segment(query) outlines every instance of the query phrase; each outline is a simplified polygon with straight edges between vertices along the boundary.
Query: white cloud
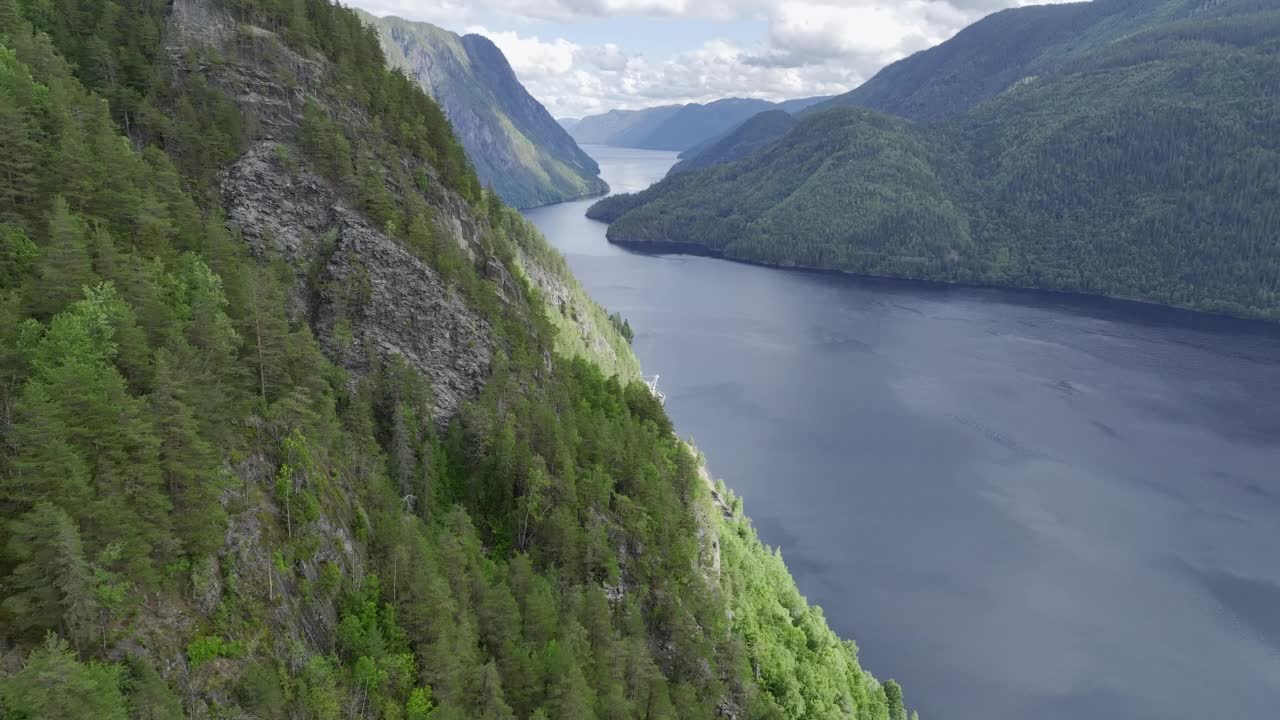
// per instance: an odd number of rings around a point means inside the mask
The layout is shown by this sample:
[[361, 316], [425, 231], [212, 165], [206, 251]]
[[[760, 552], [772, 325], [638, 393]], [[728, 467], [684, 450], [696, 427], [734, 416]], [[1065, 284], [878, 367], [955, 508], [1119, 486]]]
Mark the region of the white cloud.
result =
[[[485, 34], [500, 47], [527, 88], [557, 116], [579, 116], [619, 108], [637, 108], [663, 104], [706, 101], [733, 96], [775, 100], [845, 92], [866, 80], [885, 64], [940, 42], [983, 15], [1006, 7], [1029, 4], [1029, 0], [716, 0], [354, 0], [358, 5], [378, 14], [391, 14], [433, 22], [447, 28]], [[549, 35], [564, 26], [587, 19], [631, 16], [763, 21], [768, 33], [749, 47], [708, 36], [700, 45], [662, 58], [650, 57], [644, 47], [629, 46], [626, 37], [601, 38], [604, 44], [587, 46]]]
[[784, 2], [777, 7], [771, 23], [771, 38], [777, 47], [818, 57], [838, 57], [854, 53], [881, 53], [898, 50], [904, 39], [920, 32], [923, 24], [916, 13], [899, 7], [871, 6], [844, 6], [833, 4], [816, 4], [801, 2]]
[[573, 43], [559, 38], [545, 42], [535, 36], [523, 37], [514, 32], [506, 31], [491, 31], [481, 26], [466, 27], [465, 32], [484, 35], [494, 42], [502, 51], [517, 74], [520, 78], [554, 76], [569, 73], [574, 67], [577, 55], [581, 48]]

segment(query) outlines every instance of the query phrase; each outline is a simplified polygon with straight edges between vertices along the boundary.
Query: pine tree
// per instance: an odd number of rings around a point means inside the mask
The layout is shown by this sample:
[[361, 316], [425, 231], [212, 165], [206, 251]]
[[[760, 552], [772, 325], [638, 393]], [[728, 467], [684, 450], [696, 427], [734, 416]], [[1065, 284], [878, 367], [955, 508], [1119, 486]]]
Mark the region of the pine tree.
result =
[[0, 0], [0, 38], [17, 30], [22, 22], [22, 18], [19, 5], [18, 0]]
[[33, 314], [41, 318], [49, 318], [83, 296], [84, 288], [93, 284], [95, 280], [87, 245], [83, 223], [71, 210], [63, 196], [55, 196], [49, 215], [47, 239], [42, 248], [42, 256], [38, 266], [38, 274], [31, 292]]
[[505, 700], [498, 671], [492, 659], [484, 667], [480, 675], [479, 701], [475, 710], [475, 716], [480, 720], [514, 720], [515, 716], [512, 710]]
[[896, 681], [891, 679], [884, 682], [882, 687], [888, 704], [888, 713], [889, 720], [906, 720], [907, 716], [904, 708], [902, 688]]
[[176, 374], [172, 354], [162, 349], [156, 356], [154, 390], [148, 399], [160, 434], [160, 457], [161, 469], [173, 507], [174, 527], [186, 553], [193, 556], [201, 556], [215, 551], [221, 546], [227, 517], [220, 503], [220, 496], [224, 485], [215, 452], [199, 433], [199, 425], [192, 409], [180, 399], [186, 388], [182, 378]]
[[13, 225], [0, 224], [0, 286], [12, 288], [24, 281], [39, 259], [39, 250], [22, 229]]
[[137, 656], [129, 656], [127, 663], [127, 671], [122, 684], [126, 691], [131, 720], [184, 720], [185, 716], [180, 702], [164, 679], [147, 659]]
[[285, 377], [284, 363], [289, 331], [288, 321], [284, 314], [284, 295], [277, 280], [268, 268], [257, 267], [250, 270], [248, 293], [249, 306], [240, 331], [245, 340], [244, 347], [253, 365], [255, 386], [263, 400], [274, 400], [283, 389]]
[[44, 384], [29, 382], [23, 389], [14, 409], [15, 424], [11, 438], [15, 451], [10, 472], [0, 476], [0, 497], [8, 508], [29, 508], [40, 501], [55, 501], [77, 513], [85, 513], [92, 497], [89, 462], [72, 441], [72, 433], [48, 387]]
[[42, 645], [33, 651], [20, 671], [0, 681], [0, 703], [8, 718], [57, 718], [61, 720], [127, 720], [128, 714], [120, 689], [120, 675], [118, 666], [95, 663], [80, 664], [66, 642], [50, 632]]
[[80, 535], [72, 519], [58, 507], [48, 502], [40, 502], [34, 509], [12, 522], [5, 552], [14, 569], [4, 583], [10, 594], [4, 599], [4, 607], [13, 617], [15, 627], [21, 631], [58, 629], [81, 642], [88, 640], [93, 630], [95, 607], [91, 573], [85, 558]]
[[[116, 353], [111, 319], [119, 299], [109, 284], [89, 289], [87, 297], [53, 319], [32, 353], [32, 374], [24, 391], [25, 405], [47, 415], [45, 424], [66, 434], [66, 444], [75, 450], [66, 458], [62, 452], [53, 457], [39, 447], [20, 446], [15, 464], [44, 472], [30, 479], [48, 492], [75, 491], [79, 488], [52, 474], [62, 467], [78, 470], [76, 458], [89, 470], [92, 498], [88, 503], [63, 506], [81, 523], [86, 538], [96, 549], [121, 541], [129, 548], [128, 560], [135, 571], [152, 578], [149, 557], [153, 550], [172, 550], [169, 531], [170, 505], [163, 489], [159, 458], [159, 442], [146, 402], [129, 394], [123, 378], [111, 363]], [[69, 479], [83, 477], [78, 471]]]
[[187, 256], [183, 275], [185, 295], [183, 339], [170, 338], [166, 345], [172, 354], [172, 368], [179, 377], [182, 401], [190, 408], [200, 410], [195, 416], [202, 436], [213, 442], [228, 437], [236, 417], [243, 412], [248, 378], [238, 354], [242, 346], [242, 339], [227, 313], [228, 303], [221, 278], [196, 258]]
[[[595, 696], [585, 678], [579, 658], [571, 646], [573, 642], [553, 641], [543, 650], [541, 664], [547, 689], [547, 701], [545, 707], [552, 717], [570, 717], [591, 720], [595, 718]], [[577, 626], [576, 622], [571, 622], [571, 626]], [[566, 628], [566, 632], [572, 632], [571, 628]]]
[[[34, 139], [36, 135], [35, 127], [28, 114], [0, 83], [0, 146], [6, 149], [0, 156], [0, 223], [7, 222], [19, 224], [31, 216], [38, 189], [39, 175], [36, 171], [39, 149]], [[12, 0], [0, 0], [1, 4]], [[0, 65], [5, 61], [0, 57]]]

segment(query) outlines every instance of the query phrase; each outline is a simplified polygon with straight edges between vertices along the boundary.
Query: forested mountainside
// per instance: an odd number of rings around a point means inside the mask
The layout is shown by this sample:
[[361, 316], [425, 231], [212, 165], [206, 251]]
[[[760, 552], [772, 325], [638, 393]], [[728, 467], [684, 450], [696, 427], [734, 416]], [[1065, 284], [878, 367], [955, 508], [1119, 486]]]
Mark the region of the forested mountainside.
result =
[[[1189, 18], [1213, 8], [1220, 0], [1094, 0], [1081, 2], [1014, 8], [994, 13], [969, 26], [945, 42], [888, 65], [868, 81], [845, 94], [811, 103], [800, 109], [807, 115], [836, 107], [862, 107], [918, 121], [938, 120], [958, 115], [1020, 82], [1058, 71], [1090, 53], [1157, 24]], [[754, 128], [750, 137], [755, 146], [780, 137], [790, 128], [775, 123]], [[743, 157], [729, 152], [721, 157], [713, 154], [699, 161], [704, 167]], [[689, 149], [688, 160], [700, 155], [705, 146]], [[1254, 0], [1259, 9], [1267, 7], [1267, 0]], [[724, 138], [731, 147], [733, 139]]]
[[425, 22], [414, 22], [395, 17], [380, 18], [360, 13], [377, 30], [390, 63], [417, 80], [441, 106], [475, 166], [482, 183], [494, 187], [505, 202], [520, 209], [605, 193], [609, 187], [599, 176], [599, 166], [522, 86], [502, 53], [488, 38], [473, 34], [461, 36]]
[[[640, 194], [612, 197], [592, 207], [589, 216], [612, 221], [610, 240], [632, 243], [681, 243], [730, 258], [894, 276], [1051, 289], [1130, 297], [1225, 313], [1280, 320], [1280, 207], [1273, 201], [1280, 189], [1280, 8], [1269, 2], [1242, 0], [1202, 3], [1124, 2], [1123, 31], [1104, 36], [1092, 25], [1071, 41], [1074, 56], [1040, 75], [1028, 76], [968, 110], [945, 120], [915, 122], [864, 109], [836, 108], [808, 114], [782, 138], [738, 162], [673, 176]], [[1003, 17], [1042, 17], [1044, 8], [1002, 12]]]
[[653, 150], [684, 151], [722, 136], [758, 113], [776, 109], [796, 113], [827, 98], [800, 99], [778, 103], [752, 99], [730, 98], [709, 103], [665, 106], [636, 111], [615, 110], [601, 115], [585, 117], [578, 121], [571, 131], [575, 139], [584, 144], [599, 144]]
[[636, 110], [611, 110], [603, 114], [588, 116], [578, 119], [570, 131], [576, 141], [582, 144], [591, 144], [625, 146], [629, 135], [639, 141], [656, 127], [684, 106], [678, 105], [669, 105]]
[[672, 167], [668, 174], [681, 173], [735, 161], [746, 157], [786, 134], [798, 122], [793, 115], [781, 110], [770, 110], [753, 116], [725, 135], [703, 143], [681, 154], [681, 160]]
[[0, 715], [7, 720], [98, 720], [202, 718], [384, 719], [818, 717], [901, 718], [901, 688], [872, 678], [797, 591], [779, 556], [761, 545], [732, 495], [711, 485], [638, 373], [626, 344], [529, 224], [484, 189], [441, 111], [410, 79], [387, 68], [376, 36], [353, 12], [324, 1], [186, 0], [32, 2], [0, 0], [0, 488]]
[[[966, 28], [947, 41], [887, 66], [870, 80], [851, 91], [814, 106], [810, 112], [838, 106], [864, 107], [916, 120], [940, 119], [961, 113], [1021, 81], [1047, 73], [1154, 26], [1203, 15], [1229, 0], [1097, 0], [1083, 2], [1014, 8], [992, 14]], [[1262, 9], [1276, 6], [1267, 0], [1248, 0], [1243, 4]]]

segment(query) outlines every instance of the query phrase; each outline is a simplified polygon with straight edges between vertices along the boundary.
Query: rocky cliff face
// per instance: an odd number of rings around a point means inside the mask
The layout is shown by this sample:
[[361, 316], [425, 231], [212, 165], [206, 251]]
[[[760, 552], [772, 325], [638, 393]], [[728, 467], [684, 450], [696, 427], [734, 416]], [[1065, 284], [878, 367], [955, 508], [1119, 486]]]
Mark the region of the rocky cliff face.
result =
[[[438, 418], [448, 418], [462, 401], [475, 395], [483, 386], [492, 353], [492, 334], [484, 321], [442, 282], [437, 272], [383, 232], [376, 230], [323, 179], [307, 170], [288, 171], [274, 141], [259, 141], [227, 172], [223, 184], [224, 205], [230, 224], [238, 229], [254, 253], [264, 257], [281, 256], [297, 270], [308, 270], [299, 284], [298, 310], [306, 315], [327, 354], [353, 373], [366, 372], [371, 354], [382, 359], [396, 354], [418, 368], [431, 383]], [[456, 210], [447, 216], [455, 227], [456, 238], [477, 232], [472, 217]]]
[[494, 187], [509, 205], [525, 208], [604, 193], [609, 188], [599, 177], [599, 166], [522, 86], [501, 51], [488, 39], [478, 35], [459, 36], [427, 23], [413, 22], [394, 17], [380, 18], [365, 16], [380, 34], [389, 62], [416, 78], [444, 109], [483, 182]]
[[[492, 334], [482, 318], [428, 266], [383, 231], [372, 226], [330, 182], [307, 168], [294, 142], [307, 98], [322, 102], [331, 114], [357, 126], [364, 122], [357, 112], [325, 92], [332, 73], [326, 64], [298, 55], [264, 29], [237, 25], [219, 5], [201, 0], [175, 0], [165, 41], [173, 57], [181, 57], [192, 48], [215, 49], [224, 62], [186, 68], [190, 72], [200, 72], [234, 97], [245, 115], [257, 118], [257, 136], [246, 153], [224, 173], [221, 195], [229, 226], [239, 232], [257, 257], [285, 260], [296, 273], [294, 315], [307, 320], [329, 357], [357, 375], [367, 371], [371, 357], [401, 356], [431, 381], [437, 422], [445, 422], [463, 401], [475, 396], [484, 385], [493, 351]], [[481, 251], [482, 225], [462, 199], [438, 185], [429, 196], [443, 231], [473, 257]], [[495, 274], [506, 275], [500, 264], [489, 264]]]

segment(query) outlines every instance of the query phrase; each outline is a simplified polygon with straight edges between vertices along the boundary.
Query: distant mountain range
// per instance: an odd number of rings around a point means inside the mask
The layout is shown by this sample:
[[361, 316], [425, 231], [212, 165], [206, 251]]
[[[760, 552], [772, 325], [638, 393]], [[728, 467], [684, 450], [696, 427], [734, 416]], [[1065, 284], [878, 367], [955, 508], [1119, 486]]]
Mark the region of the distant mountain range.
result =
[[765, 111], [776, 110], [794, 113], [831, 98], [820, 97], [793, 100], [777, 103], [761, 100], [737, 98], [724, 99], [705, 104], [671, 105], [638, 110], [614, 110], [604, 114], [585, 117], [566, 126], [579, 143], [608, 145], [653, 150], [684, 151], [722, 136], [755, 115]]
[[798, 120], [789, 112], [774, 109], [753, 116], [729, 132], [695, 146], [680, 155], [681, 161], [670, 170], [671, 174], [691, 171], [744, 158], [779, 138], [797, 124]]
[[1235, 314], [1280, 319], [1280, 23], [1280, 8], [1274, 0], [1097, 0], [1087, 3], [1020, 8], [993, 14], [932, 49], [895, 63], [856, 90], [804, 111], [795, 121], [759, 117], [692, 154], [665, 180], [642, 193], [610, 197], [591, 208], [588, 215], [610, 222], [609, 239], [637, 246], [688, 249], [763, 263], [839, 269], [852, 272], [1105, 294]]
[[461, 36], [425, 22], [412, 22], [396, 17], [377, 18], [361, 12], [363, 18], [378, 31], [388, 60], [416, 79], [444, 109], [456, 133], [470, 157], [482, 182], [495, 188], [506, 202], [521, 209], [604, 193], [609, 187], [600, 177], [597, 163], [577, 146], [572, 137], [519, 82], [502, 52], [488, 39], [478, 35]]

